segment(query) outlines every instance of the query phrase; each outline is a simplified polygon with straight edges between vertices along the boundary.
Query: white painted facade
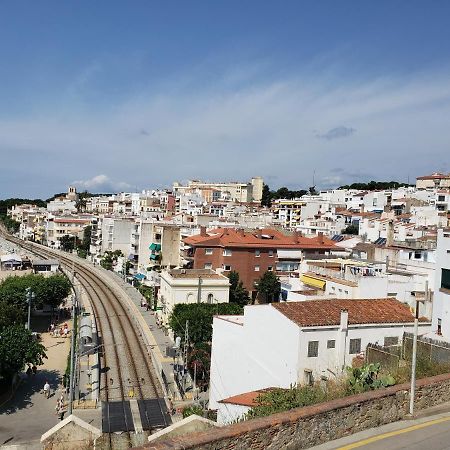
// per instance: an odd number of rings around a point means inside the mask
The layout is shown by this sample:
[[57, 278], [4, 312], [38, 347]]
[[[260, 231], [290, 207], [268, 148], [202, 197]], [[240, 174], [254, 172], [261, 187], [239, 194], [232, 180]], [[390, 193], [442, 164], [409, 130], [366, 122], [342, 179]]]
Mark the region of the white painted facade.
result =
[[450, 274], [450, 229], [439, 229], [438, 236], [436, 256], [436, 269], [434, 291], [434, 299], [433, 310], [432, 329], [434, 333], [441, 335], [443, 340], [450, 341], [450, 287], [448, 282]]
[[216, 273], [211, 270], [199, 270], [179, 269], [170, 271], [162, 270], [160, 278], [160, 289], [158, 293], [158, 305], [162, 305], [162, 310], [158, 311], [157, 315], [163, 323], [167, 324], [170, 315], [175, 305], [180, 304], [188, 304], [197, 303], [199, 299], [198, 296], [200, 289], [200, 303], [206, 303], [213, 304], [229, 302], [229, 280], [226, 276]]
[[[214, 318], [211, 363], [209, 409], [218, 409], [218, 423], [228, 423], [236, 418], [228, 405], [219, 401], [235, 395], [271, 387], [287, 388], [294, 384], [304, 384], [317, 380], [338, 378], [346, 366], [350, 366], [355, 354], [350, 352], [350, 342], [354, 339], [360, 339], [360, 348], [363, 352], [369, 343], [377, 343], [383, 346], [385, 337], [397, 337], [400, 341], [404, 332], [412, 332], [414, 323], [404, 324], [382, 324], [348, 325], [348, 317], [346, 313], [341, 313], [341, 324], [324, 327], [301, 327], [289, 319], [270, 304], [246, 306], [244, 310], [244, 316], [219, 316]], [[318, 352], [316, 357], [308, 357], [309, 341], [318, 341]], [[430, 324], [420, 324], [419, 331], [421, 335], [430, 329]], [[330, 341], [334, 341], [334, 348], [328, 348], [332, 346]]]

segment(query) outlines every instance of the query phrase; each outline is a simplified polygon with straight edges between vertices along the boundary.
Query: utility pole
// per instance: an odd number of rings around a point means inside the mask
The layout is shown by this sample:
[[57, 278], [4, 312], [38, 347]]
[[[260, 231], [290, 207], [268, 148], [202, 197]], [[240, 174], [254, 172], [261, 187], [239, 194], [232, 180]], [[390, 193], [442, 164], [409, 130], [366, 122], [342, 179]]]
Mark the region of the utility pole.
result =
[[72, 414], [73, 405], [74, 371], [75, 344], [75, 332], [76, 334], [75, 326], [76, 304], [77, 300], [75, 288], [74, 289], [75, 293], [72, 300], [72, 325], [71, 340], [70, 361], [70, 365], [69, 398], [68, 415]]
[[[420, 301], [416, 299], [416, 307], [414, 324], [413, 347], [412, 352], [411, 375], [410, 399], [409, 408], [409, 413], [412, 417], [414, 413], [414, 406], [416, 378], [416, 372], [417, 350], [418, 329], [419, 309]], [[428, 281], [426, 281], [425, 286], [425, 301], [429, 300], [428, 299]]]
[[188, 342], [189, 340], [189, 332], [188, 325], [189, 327], [189, 322], [187, 319], [186, 324], [185, 331], [185, 335], [183, 351], [183, 391], [185, 391], [186, 385], [186, 376], [185, 376], [187, 365]]
[[197, 299], [197, 303], [201, 303], [201, 292], [202, 278], [203, 277], [199, 276], [198, 281], [198, 286]]

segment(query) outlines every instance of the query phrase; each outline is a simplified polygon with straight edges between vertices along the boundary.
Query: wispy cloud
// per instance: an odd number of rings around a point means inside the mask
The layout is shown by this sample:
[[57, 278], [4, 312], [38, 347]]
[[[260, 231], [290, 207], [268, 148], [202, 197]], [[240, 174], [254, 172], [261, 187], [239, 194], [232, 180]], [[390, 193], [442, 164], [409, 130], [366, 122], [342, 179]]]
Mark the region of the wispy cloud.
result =
[[331, 140], [339, 138], [346, 137], [350, 136], [356, 132], [355, 128], [351, 128], [343, 126], [338, 126], [340, 127], [333, 128], [328, 131], [327, 132], [322, 134], [318, 133], [317, 137], [322, 139]]
[[[236, 87], [229, 76], [213, 85], [192, 87], [183, 77], [156, 91], [150, 87], [107, 110], [102, 110], [92, 103], [70, 115], [67, 103], [63, 113], [49, 112], [22, 119], [0, 120], [0, 152], [2, 156], [26, 154], [27, 163], [56, 191], [61, 190], [62, 184], [78, 178], [80, 187], [97, 186], [99, 190], [125, 190], [121, 182], [110, 181], [126, 179], [136, 187], [169, 186], [173, 180], [190, 178], [221, 179], [247, 179], [256, 174], [271, 179], [275, 187], [283, 185], [304, 187], [310, 185], [314, 169], [319, 186], [352, 182], [351, 175], [373, 173], [375, 178], [404, 180], [435, 169], [448, 159], [450, 135], [447, 119], [450, 115], [450, 80], [448, 69], [439, 72], [353, 81], [337, 78], [288, 77], [250, 83], [244, 74], [240, 73]], [[10, 173], [20, 174], [23, 169], [23, 158], [8, 158]], [[335, 167], [346, 169], [336, 174]], [[49, 160], [53, 173], [48, 173]]]

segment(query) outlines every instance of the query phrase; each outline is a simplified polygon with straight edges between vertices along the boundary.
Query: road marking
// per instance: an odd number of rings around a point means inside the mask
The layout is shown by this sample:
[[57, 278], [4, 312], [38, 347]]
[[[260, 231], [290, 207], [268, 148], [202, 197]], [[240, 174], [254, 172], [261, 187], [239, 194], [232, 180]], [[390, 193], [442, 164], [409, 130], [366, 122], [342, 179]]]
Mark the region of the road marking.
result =
[[449, 417], [445, 417], [426, 422], [408, 427], [403, 429], [382, 434], [368, 438], [339, 448], [336, 450], [350, 450], [356, 448], [361, 447], [374, 442], [398, 435], [406, 433], [444, 422], [450, 421], [450, 415]]

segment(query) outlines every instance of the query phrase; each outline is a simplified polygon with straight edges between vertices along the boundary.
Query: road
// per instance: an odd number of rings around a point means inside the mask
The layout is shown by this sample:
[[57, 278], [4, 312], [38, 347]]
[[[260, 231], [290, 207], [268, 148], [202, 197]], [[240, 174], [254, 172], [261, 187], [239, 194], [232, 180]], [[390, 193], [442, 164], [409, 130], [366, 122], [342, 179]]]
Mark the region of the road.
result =
[[353, 449], [370, 450], [421, 450], [425, 449], [430, 450], [450, 450], [450, 405], [446, 406], [447, 411], [436, 415], [410, 420], [406, 420], [382, 426], [378, 428], [368, 430], [334, 441], [315, 447], [310, 450], [349, 450]]

